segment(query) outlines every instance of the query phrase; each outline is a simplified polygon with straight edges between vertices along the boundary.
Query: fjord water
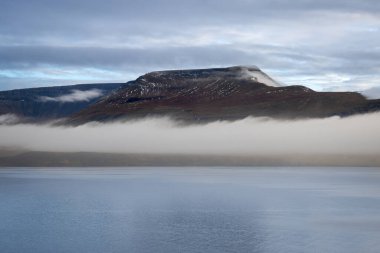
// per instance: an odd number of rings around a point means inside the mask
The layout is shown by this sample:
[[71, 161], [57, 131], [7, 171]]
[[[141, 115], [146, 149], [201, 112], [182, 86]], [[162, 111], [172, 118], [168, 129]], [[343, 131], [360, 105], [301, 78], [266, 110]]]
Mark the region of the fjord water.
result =
[[380, 252], [380, 168], [101, 168], [63, 168], [59, 169], [5, 168], [0, 170], [0, 252], [82, 252], [245, 252]]

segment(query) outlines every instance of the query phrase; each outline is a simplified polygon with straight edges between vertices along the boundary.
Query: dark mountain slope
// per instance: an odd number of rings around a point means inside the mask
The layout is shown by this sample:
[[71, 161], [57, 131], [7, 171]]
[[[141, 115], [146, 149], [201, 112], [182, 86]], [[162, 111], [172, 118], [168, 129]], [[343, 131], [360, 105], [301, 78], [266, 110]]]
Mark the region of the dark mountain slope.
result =
[[152, 72], [138, 78], [108, 97], [103, 99], [74, 115], [70, 118], [69, 123], [79, 124], [90, 121], [104, 121], [123, 118], [132, 119], [150, 116], [170, 116], [175, 119], [191, 122], [205, 122], [219, 120], [232, 120], [241, 119], [248, 116], [267, 116], [277, 118], [305, 118], [324, 117], [336, 115], [343, 116], [380, 110], [380, 100], [368, 100], [359, 93], [351, 92], [317, 92], [303, 86], [281, 86], [256, 67], [246, 67], [238, 66], [227, 68], [167, 71]]
[[49, 120], [68, 116], [85, 108], [99, 100], [101, 96], [107, 96], [113, 91], [126, 84], [118, 83], [109, 83], [105, 84], [84, 84], [68, 86], [62, 86], [35, 88], [4, 91], [0, 91], [0, 114], [14, 114], [27, 120], [34, 121]]

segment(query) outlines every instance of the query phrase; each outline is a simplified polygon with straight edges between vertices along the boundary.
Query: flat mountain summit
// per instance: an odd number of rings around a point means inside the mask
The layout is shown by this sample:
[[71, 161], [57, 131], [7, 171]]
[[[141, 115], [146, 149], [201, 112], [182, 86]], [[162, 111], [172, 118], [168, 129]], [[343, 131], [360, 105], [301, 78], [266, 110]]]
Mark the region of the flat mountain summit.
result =
[[115, 92], [70, 117], [69, 122], [77, 124], [93, 121], [105, 121], [119, 119], [133, 119], [154, 116], [168, 116], [174, 119], [189, 122], [207, 122], [219, 120], [236, 120], [251, 116], [261, 116], [285, 119], [304, 118], [319, 118], [337, 115], [344, 116], [375, 111], [380, 109], [380, 100], [368, 100], [360, 94], [355, 92], [317, 92], [304, 86], [283, 86], [255, 66], [232, 66], [234, 67], [222, 68], [158, 71], [148, 73], [128, 83]]

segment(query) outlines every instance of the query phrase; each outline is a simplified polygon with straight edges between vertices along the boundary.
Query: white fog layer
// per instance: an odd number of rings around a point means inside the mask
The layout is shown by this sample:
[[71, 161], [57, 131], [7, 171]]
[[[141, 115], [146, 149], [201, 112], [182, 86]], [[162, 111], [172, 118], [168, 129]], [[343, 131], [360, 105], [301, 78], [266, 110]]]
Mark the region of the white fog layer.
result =
[[48, 125], [36, 125], [24, 124], [10, 126], [4, 125], [0, 127], [0, 147], [7, 148], [21, 148], [36, 151], [59, 151], [76, 152], [80, 151], [95, 152], [172, 154], [195, 154], [260, 155], [313, 154], [380, 154], [380, 113], [343, 118], [335, 117], [324, 119], [289, 121], [280, 121], [268, 119], [250, 118], [233, 122], [218, 122], [202, 125], [179, 126], [169, 119], [148, 119], [134, 122], [102, 124], [92, 123], [76, 127], [55, 127]]

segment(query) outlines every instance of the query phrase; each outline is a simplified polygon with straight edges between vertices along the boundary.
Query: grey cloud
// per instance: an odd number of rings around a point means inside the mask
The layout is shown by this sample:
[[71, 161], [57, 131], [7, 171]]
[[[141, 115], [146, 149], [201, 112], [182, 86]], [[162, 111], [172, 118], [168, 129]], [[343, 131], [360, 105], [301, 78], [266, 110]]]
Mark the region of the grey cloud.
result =
[[66, 1], [57, 1], [39, 0], [35, 1], [17, 0], [5, 0], [0, 2], [0, 14], [1, 18], [0, 33], [10, 42], [14, 44], [30, 43], [34, 41], [39, 41], [44, 38], [52, 43], [59, 43], [88, 40], [104, 40], [110, 37], [116, 37], [124, 41], [134, 36], [139, 37], [161, 37], [203, 27], [213, 26], [222, 29], [235, 25], [259, 25], [263, 22], [277, 22], [282, 25], [283, 21], [292, 20], [298, 21], [307, 18], [311, 12], [343, 12], [368, 13], [376, 15], [380, 8], [380, 4], [371, 0], [363, 1], [310, 1], [306, 0], [298, 1], [281, 1], [277, 0], [265, 1], [252, 1], [206, 0], [180, 1], [174, 0], [132, 1], [113, 0], [107, 2], [98, 0]]
[[[165, 21], [172, 22], [174, 18], [179, 18], [178, 22], [186, 21], [197, 22], [204, 22], [208, 20], [212, 20], [216, 21], [222, 16], [229, 22], [236, 21], [240, 22], [242, 18], [249, 18], [250, 20], [273, 13], [279, 16], [286, 15], [290, 12], [331, 11], [337, 11], [341, 12], [350, 11], [376, 13], [380, 10], [380, 6], [377, 1], [369, 0], [356, 1], [354, 0], [337, 0], [333, 1], [325, 0], [316, 1], [304, 0], [293, 1], [281, 0], [254, 1], [240, 0], [233, 1], [225, 0], [193, 0], [189, 1], [167, 0], [152, 0], [148, 2], [126, 0], [111, 0], [106, 2], [101, 0], [87, 0], [77, 1], [71, 0], [61, 1], [39, 0], [33, 2], [26, 0], [3, 0], [0, 5], [3, 16], [3, 20], [12, 20], [12, 15], [16, 15], [34, 23], [39, 23], [47, 27], [53, 24], [69, 25], [78, 20], [88, 20], [88, 23], [98, 20], [106, 21], [111, 20], [123, 21], [127, 20], [136, 20], [140, 21], [147, 20]], [[13, 20], [21, 26], [23, 19]], [[66, 21], [62, 18], [70, 18]], [[79, 23], [78, 26], [84, 25]]]
[[263, 68], [293, 70], [300, 74], [310, 74], [315, 75], [322, 74], [326, 71], [350, 74], [366, 74], [373, 73], [379, 65], [376, 51], [372, 53], [355, 51], [340, 52], [322, 59], [318, 54], [305, 54], [299, 49], [254, 44], [237, 46], [231, 45], [223, 45], [153, 48], [140, 49], [136, 48], [72, 47], [37, 46], [0, 46], [0, 68], [19, 69], [50, 65], [63, 66], [75, 66], [119, 69], [142, 73], [153, 70], [172, 68], [207, 67], [213, 66], [248, 65], [256, 64]]
[[[282, 72], [285, 84], [287, 79], [304, 75], [316, 77], [331, 73], [351, 76], [353, 81], [355, 76], [374, 76], [373, 80], [378, 79], [378, 71], [379, 65], [378, 48], [380, 20], [378, 14], [380, 10], [380, 2], [368, 0], [359, 1], [349, 0], [330, 1], [326, 0], [316, 1], [305, 0], [291, 1], [280, 0], [258, 1], [201, 0], [185, 1], [171, 0], [131, 1], [119, 0], [103, 1], [99, 0], [65, 1], [37, 0], [33, 1], [19, 0], [2, 0], [0, 4], [0, 82], [8, 76], [1, 77], [1, 71], [28, 70], [39, 74], [40, 67], [69, 68], [74, 69], [93, 68], [116, 71], [119, 75], [130, 76], [160, 69], [226, 66], [240, 64], [255, 64], [271, 73]], [[0, 83], [1, 88], [27, 86], [26, 79], [17, 77]], [[34, 83], [46, 83], [50, 81], [43, 76], [29, 78]], [[71, 80], [75, 81], [83, 79], [72, 76]]]
[[[249, 65], [256, 64], [270, 75], [275, 74], [277, 70], [285, 70], [284, 74], [275, 77], [281, 82], [287, 83], [288, 76], [308, 76], [314, 79], [322, 79], [325, 74], [334, 73], [341, 75], [347, 75], [353, 80], [358, 80], [357, 76], [372, 76], [378, 79], [376, 58], [366, 53], [362, 54], [352, 51], [345, 54], [340, 52], [330, 56], [320, 56], [317, 52], [313, 54], [302, 53], [301, 49], [278, 46], [272, 46], [257, 44], [247, 45], [240, 44], [239, 46], [233, 45], [222, 45], [152, 48], [139, 49], [133, 48], [66, 47], [42, 46], [0, 46], [0, 68], [12, 70], [18, 70], [33, 71], [38, 74], [40, 69], [51, 68], [58, 68], [81, 69], [85, 72], [84, 68], [92, 68], [105, 69], [115, 72], [114, 78], [110, 73], [107, 77], [97, 80], [106, 81], [128, 81], [146, 72], [165, 69], [201, 68], [237, 65]], [[39, 81], [25, 78], [19, 80], [20, 85], [24, 83], [48, 83], [50, 82], [41, 77]], [[355, 89], [354, 84], [346, 85], [346, 90]], [[83, 82], [83, 78], [77, 80], [73, 77], [72, 82]], [[58, 80], [63, 77], [58, 73], [54, 78]], [[300, 80], [297, 84], [310, 85]], [[329, 86], [325, 86], [327, 90], [333, 83]], [[54, 80], [49, 81], [54, 84]]]
[[8, 67], [13, 68], [20, 68], [41, 65], [62, 65], [104, 67], [114, 67], [119, 68], [124, 67], [128, 67], [132, 69], [173, 67], [200, 66], [204, 66], [216, 64], [221, 65], [231, 63], [251, 63], [258, 60], [254, 58], [255, 56], [237, 49], [224, 46], [190, 47], [156, 48], [139, 49], [131, 48], [111, 48], [77, 47], [62, 47], [40, 46], [0, 46], [0, 66], [4, 68]]

